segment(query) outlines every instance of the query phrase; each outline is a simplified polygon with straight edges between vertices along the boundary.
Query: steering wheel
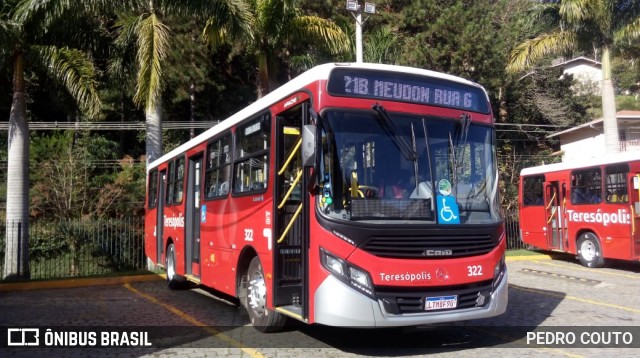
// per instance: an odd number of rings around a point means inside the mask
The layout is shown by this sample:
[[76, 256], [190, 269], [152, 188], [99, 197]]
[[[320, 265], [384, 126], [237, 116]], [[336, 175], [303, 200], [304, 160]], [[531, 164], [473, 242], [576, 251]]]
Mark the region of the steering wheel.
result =
[[358, 196], [362, 198], [377, 198], [379, 189], [376, 187], [365, 185], [359, 185], [358, 188]]

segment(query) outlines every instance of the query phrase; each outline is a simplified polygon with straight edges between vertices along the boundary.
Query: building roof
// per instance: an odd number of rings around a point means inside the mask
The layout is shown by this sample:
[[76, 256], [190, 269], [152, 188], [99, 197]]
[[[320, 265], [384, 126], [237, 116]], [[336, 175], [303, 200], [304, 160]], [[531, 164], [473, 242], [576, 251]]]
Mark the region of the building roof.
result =
[[582, 56], [578, 57], [576, 57], [572, 59], [553, 64], [551, 67], [566, 67], [569, 65], [584, 63], [589, 64], [596, 67], [601, 67], [601, 62]]
[[[600, 118], [562, 131], [561, 131], [548, 135], [547, 138], [557, 137], [561, 135], [569, 133], [580, 130], [583, 128], [590, 127], [595, 129], [594, 126], [602, 123], [604, 118]], [[628, 119], [635, 119], [640, 120], [640, 111], [624, 110], [616, 113], [616, 117], [618, 121]]]

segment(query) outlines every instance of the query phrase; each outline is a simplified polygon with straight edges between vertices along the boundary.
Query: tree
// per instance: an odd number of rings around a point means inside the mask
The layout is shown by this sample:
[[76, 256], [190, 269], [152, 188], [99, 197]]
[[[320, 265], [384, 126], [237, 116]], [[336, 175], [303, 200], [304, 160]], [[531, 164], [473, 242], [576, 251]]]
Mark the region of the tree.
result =
[[55, 80], [57, 84], [65, 88], [69, 95], [73, 97], [81, 110], [90, 115], [96, 113], [100, 104], [96, 89], [96, 71], [89, 57], [81, 50], [63, 46], [65, 37], [58, 37], [54, 29], [67, 27], [62, 23], [46, 16], [36, 16], [33, 10], [38, 8], [39, 0], [17, 0], [0, 3], [0, 26], [1, 55], [10, 56], [12, 65], [13, 94], [9, 120], [8, 141], [6, 224], [7, 222], [5, 261], [2, 275], [4, 279], [26, 278], [30, 276], [28, 256], [29, 236], [28, 232], [29, 174], [29, 129], [26, 106], [25, 73], [27, 66], [42, 70], [43, 74]]
[[601, 53], [602, 71], [602, 100], [604, 128], [605, 149], [607, 153], [619, 153], [619, 136], [617, 127], [616, 108], [612, 75], [611, 61], [612, 51], [616, 45], [626, 39], [640, 37], [640, 3], [623, 0], [563, 0], [561, 1], [547, 1], [543, 3], [533, 5], [532, 12], [536, 14], [538, 19], [551, 20], [549, 29], [534, 38], [525, 40], [511, 51], [507, 71], [515, 73], [531, 68], [540, 60], [550, 55], [565, 54], [581, 51]]
[[333, 54], [348, 51], [350, 47], [350, 40], [340, 27], [331, 21], [313, 15], [303, 15], [300, 9], [298, 0], [250, 0], [249, 2], [254, 13], [253, 32], [253, 37], [245, 39], [249, 44], [251, 51], [255, 54], [258, 66], [258, 98], [265, 95], [271, 91], [270, 81], [275, 74], [273, 68], [278, 59], [283, 60], [287, 69], [292, 55], [291, 50], [297, 44], [310, 44], [327, 49]]

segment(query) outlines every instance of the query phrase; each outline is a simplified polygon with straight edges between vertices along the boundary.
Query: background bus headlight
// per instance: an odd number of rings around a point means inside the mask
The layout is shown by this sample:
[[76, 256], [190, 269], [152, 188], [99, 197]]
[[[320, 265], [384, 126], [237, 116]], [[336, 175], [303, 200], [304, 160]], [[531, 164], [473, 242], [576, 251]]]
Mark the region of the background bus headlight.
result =
[[334, 256], [321, 248], [320, 252], [322, 265], [337, 278], [355, 288], [362, 293], [372, 298], [375, 298], [372, 281], [368, 272], [348, 263], [345, 261]]

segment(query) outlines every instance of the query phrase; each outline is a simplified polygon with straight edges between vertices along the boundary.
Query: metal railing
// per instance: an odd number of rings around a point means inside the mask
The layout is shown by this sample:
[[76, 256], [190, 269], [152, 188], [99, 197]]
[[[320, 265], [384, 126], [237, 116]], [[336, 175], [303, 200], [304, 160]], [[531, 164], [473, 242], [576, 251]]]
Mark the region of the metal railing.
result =
[[[144, 251], [143, 218], [129, 218], [117, 220], [100, 220], [96, 221], [64, 220], [53, 222], [34, 222], [29, 224], [29, 249], [31, 280], [85, 277], [116, 274], [123, 272], [146, 271], [146, 263]], [[520, 240], [518, 220], [513, 215], [507, 217], [506, 222], [507, 250], [525, 249], [528, 247]], [[0, 217], [0, 268], [1, 273], [4, 263], [6, 232], [6, 221]]]
[[[76, 220], [62, 220], [54, 222], [33, 222], [29, 224], [29, 262], [31, 279], [50, 279], [109, 275], [121, 272], [133, 272], [145, 270], [146, 264], [144, 252], [143, 223], [142, 218], [127, 218], [129, 219], [88, 221]], [[19, 223], [6, 223], [3, 219], [0, 223], [0, 272], [3, 271], [7, 231]]]

